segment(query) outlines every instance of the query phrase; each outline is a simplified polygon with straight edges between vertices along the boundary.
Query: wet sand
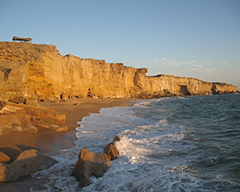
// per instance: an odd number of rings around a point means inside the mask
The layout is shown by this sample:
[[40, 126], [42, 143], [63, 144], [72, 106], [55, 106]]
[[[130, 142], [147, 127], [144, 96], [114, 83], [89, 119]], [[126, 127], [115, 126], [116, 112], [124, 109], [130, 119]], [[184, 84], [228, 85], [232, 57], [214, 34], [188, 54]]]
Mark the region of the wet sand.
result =
[[[0, 135], [0, 151], [6, 153], [13, 161], [18, 154], [25, 150], [32, 149], [36, 149], [42, 153], [46, 154], [50, 152], [59, 150], [64, 149], [68, 149], [75, 146], [74, 141], [76, 140], [75, 133], [76, 133], [75, 128], [79, 126], [76, 122], [82, 120], [82, 118], [89, 115], [89, 113], [98, 113], [101, 108], [107, 108], [117, 106], [128, 106], [133, 99], [89, 99], [85, 98], [83, 99], [71, 99], [63, 101], [54, 102], [50, 101], [40, 103], [42, 106], [55, 109], [58, 112], [66, 115], [66, 120], [65, 125], [69, 126], [69, 131], [65, 132], [55, 132], [45, 129], [40, 129], [38, 133], [20, 132], [16, 132], [8, 130], [4, 131], [3, 135]], [[34, 184], [35, 180], [29, 176], [13, 182], [0, 182], [0, 191], [3, 192], [15, 191], [16, 192], [29, 191]]]

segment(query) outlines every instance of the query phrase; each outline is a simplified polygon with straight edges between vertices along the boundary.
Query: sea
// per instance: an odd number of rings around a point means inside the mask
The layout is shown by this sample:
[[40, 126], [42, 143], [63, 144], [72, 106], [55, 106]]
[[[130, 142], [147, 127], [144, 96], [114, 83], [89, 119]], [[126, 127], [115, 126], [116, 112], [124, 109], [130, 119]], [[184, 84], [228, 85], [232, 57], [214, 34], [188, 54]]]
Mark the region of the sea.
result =
[[[50, 168], [32, 175], [37, 180], [31, 191], [127, 191], [166, 191], [175, 192], [192, 191], [197, 192], [230, 191], [235, 192], [240, 191], [240, 94], [226, 94], [224, 95], [189, 96], [185, 97], [170, 97], [147, 100], [139, 100], [132, 102], [130, 106], [124, 107], [102, 108], [99, 113], [93, 113], [83, 118], [78, 124], [76, 136], [75, 147], [68, 149], [53, 152], [48, 154], [59, 162]], [[119, 154], [119, 158], [111, 162], [111, 166], [104, 176], [99, 178], [91, 177], [92, 184], [86, 187], [81, 189], [77, 180], [70, 175], [76, 162], [81, 148], [85, 148], [94, 152], [103, 152], [104, 147], [113, 140], [116, 134], [122, 139], [116, 144]]]

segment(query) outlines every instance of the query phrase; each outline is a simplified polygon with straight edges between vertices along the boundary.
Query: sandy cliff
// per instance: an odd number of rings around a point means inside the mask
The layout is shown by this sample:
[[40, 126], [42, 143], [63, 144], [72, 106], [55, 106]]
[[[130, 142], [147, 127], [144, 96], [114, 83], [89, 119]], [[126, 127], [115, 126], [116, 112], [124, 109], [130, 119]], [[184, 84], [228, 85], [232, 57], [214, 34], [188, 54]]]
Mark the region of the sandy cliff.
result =
[[146, 77], [147, 68], [137, 69], [131, 67], [127, 67], [120, 63], [107, 63], [103, 60], [88, 59], [84, 59], [70, 55], [61, 56], [55, 46], [51, 45], [34, 44], [21, 42], [0, 42], [0, 100], [5, 101], [11, 101], [17, 103], [23, 103], [28, 104], [35, 103], [39, 101], [55, 99], [63, 99], [73, 97], [88, 97], [107, 98], [105, 97], [116, 98], [132, 97], [141, 98], [151, 98], [164, 96], [181, 95], [196, 95], [213, 94], [234, 93], [238, 91], [236, 87], [231, 85], [220, 83], [210, 83], [191, 78], [178, 77], [166, 75], [160, 75], [153, 77]]

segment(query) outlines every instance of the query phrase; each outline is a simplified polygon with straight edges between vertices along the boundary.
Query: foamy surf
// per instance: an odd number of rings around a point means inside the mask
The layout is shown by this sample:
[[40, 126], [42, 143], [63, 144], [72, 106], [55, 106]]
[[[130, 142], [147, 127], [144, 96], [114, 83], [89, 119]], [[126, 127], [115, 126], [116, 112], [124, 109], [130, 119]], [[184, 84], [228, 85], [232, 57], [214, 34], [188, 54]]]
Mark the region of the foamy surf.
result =
[[[60, 162], [48, 170], [34, 174], [34, 177], [40, 179], [32, 191], [239, 191], [240, 187], [238, 177], [233, 175], [239, 174], [236, 170], [240, 170], [238, 160], [240, 160], [238, 150], [231, 147], [232, 152], [223, 151], [230, 149], [230, 145], [236, 145], [238, 141], [235, 136], [229, 133], [239, 133], [239, 129], [235, 128], [232, 130], [233, 125], [228, 124], [227, 135], [230, 140], [226, 144], [219, 139], [218, 135], [214, 136], [214, 131], [215, 127], [219, 128], [221, 124], [215, 125], [215, 120], [216, 108], [214, 108], [212, 120], [214, 121], [210, 124], [206, 120], [201, 122], [199, 119], [208, 117], [206, 113], [216, 104], [217, 96], [202, 96], [198, 97], [153, 99], [155, 100], [140, 101], [135, 105], [127, 107], [118, 107], [103, 109], [97, 114], [92, 114], [78, 123], [76, 138], [76, 147], [71, 149], [56, 152], [49, 154]], [[73, 167], [77, 160], [79, 152], [82, 147], [86, 148], [95, 152], [102, 152], [107, 143], [111, 142], [115, 135], [121, 136], [121, 141], [116, 144], [120, 154], [119, 158], [113, 161], [109, 170], [100, 178], [91, 177], [92, 183], [90, 186], [80, 189], [78, 183], [75, 178], [70, 176]], [[239, 122], [240, 111], [236, 106], [234, 113], [230, 119], [233, 117]], [[226, 168], [221, 171], [221, 167], [226, 164]], [[217, 130], [218, 133], [227, 132]], [[236, 101], [232, 104], [236, 105]]]

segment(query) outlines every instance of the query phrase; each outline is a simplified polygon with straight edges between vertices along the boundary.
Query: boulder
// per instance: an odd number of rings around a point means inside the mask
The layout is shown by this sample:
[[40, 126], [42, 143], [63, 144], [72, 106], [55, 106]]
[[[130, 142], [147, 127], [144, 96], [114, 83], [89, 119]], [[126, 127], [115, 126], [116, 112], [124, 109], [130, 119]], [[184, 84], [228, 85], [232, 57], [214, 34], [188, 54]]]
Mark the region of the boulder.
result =
[[71, 175], [75, 177], [80, 183], [80, 187], [85, 187], [91, 184], [92, 183], [90, 179], [91, 176], [93, 175], [98, 178], [99, 177], [103, 176], [103, 174], [107, 171], [111, 164], [110, 160], [108, 159], [106, 154], [104, 153], [96, 153], [96, 154], [84, 148], [82, 148], [81, 152], [80, 152], [78, 160], [74, 167], [74, 168]]
[[120, 141], [120, 137], [116, 136], [115, 137], [112, 142], [107, 145], [104, 149], [104, 152], [107, 156], [109, 160], [113, 160], [118, 158], [117, 157], [119, 156], [119, 153], [117, 149], [114, 144], [116, 143], [114, 142]]
[[106, 154], [108, 159], [111, 160], [117, 159], [117, 158], [119, 155], [119, 153], [116, 147], [111, 143], [109, 143], [104, 149], [104, 153]]
[[6, 163], [10, 161], [10, 157], [4, 153], [0, 151], [0, 163]]
[[57, 162], [56, 160], [50, 157], [43, 155], [36, 150], [34, 149], [30, 149], [32, 150], [27, 150], [21, 153], [20, 154], [15, 161], [9, 164], [4, 165], [0, 163], [0, 181], [13, 181], [17, 179], [22, 176], [27, 176], [32, 174], [38, 171], [49, 168]]
[[112, 142], [114, 144], [116, 142], [121, 140], [122, 139], [118, 136], [115, 136]]

